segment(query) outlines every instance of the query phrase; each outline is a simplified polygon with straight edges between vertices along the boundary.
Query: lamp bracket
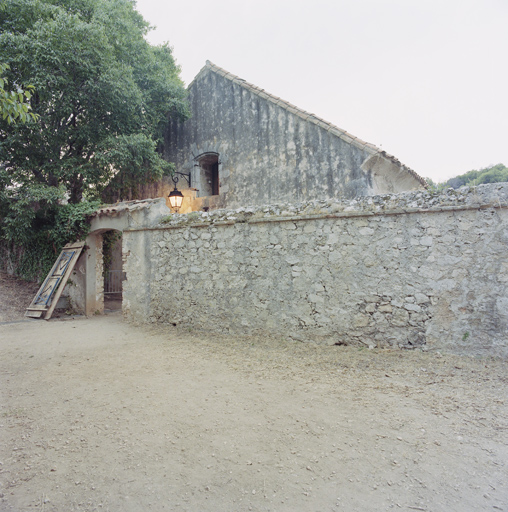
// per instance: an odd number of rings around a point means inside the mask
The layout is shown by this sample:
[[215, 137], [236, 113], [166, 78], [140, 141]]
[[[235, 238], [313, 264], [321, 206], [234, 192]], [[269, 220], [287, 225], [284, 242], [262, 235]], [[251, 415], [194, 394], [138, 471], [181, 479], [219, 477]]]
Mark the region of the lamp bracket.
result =
[[186, 174], [178, 171], [174, 171], [173, 175], [171, 177], [176, 189], [176, 186], [179, 180], [179, 176], [183, 176], [186, 180], [190, 188], [190, 173]]

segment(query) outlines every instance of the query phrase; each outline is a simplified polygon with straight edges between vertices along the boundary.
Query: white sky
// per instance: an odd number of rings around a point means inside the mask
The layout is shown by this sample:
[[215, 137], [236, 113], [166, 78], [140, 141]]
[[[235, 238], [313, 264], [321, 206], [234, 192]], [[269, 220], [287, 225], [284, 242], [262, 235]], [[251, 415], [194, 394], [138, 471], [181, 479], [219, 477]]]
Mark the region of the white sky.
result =
[[168, 41], [182, 70], [182, 77], [187, 85], [208, 60], [234, 74], [330, 122], [360, 138], [381, 147], [423, 176], [439, 181], [475, 169], [498, 163], [508, 164], [508, 0], [180, 0], [176, 2], [160, 0], [137, 0], [137, 8], [146, 20], [158, 27], [147, 36], [152, 45]]

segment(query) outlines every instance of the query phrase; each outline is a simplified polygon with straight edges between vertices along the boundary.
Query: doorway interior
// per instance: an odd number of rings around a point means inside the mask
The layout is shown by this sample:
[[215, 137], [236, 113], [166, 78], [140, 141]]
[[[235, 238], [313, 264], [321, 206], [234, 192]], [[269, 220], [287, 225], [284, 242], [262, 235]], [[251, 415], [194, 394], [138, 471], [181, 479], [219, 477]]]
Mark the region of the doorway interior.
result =
[[122, 308], [123, 284], [125, 280], [125, 273], [123, 272], [122, 251], [122, 231], [110, 230], [102, 234], [103, 243], [102, 244], [104, 289], [104, 312], [120, 311]]

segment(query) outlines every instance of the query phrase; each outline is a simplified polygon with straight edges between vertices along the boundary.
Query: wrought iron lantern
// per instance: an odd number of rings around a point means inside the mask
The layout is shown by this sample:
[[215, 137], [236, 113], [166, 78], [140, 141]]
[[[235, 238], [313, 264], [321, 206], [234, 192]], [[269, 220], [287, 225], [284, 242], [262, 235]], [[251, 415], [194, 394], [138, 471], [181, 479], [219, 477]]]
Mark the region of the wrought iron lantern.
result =
[[175, 187], [173, 191], [171, 191], [169, 195], [168, 195], [171, 208], [176, 209], [174, 210], [178, 211], [182, 204], [184, 196], [183, 195], [177, 188], [175, 183]]
[[186, 174], [179, 172], [175, 171], [172, 177], [172, 180], [174, 184], [174, 190], [170, 192], [168, 196], [171, 208], [175, 209], [177, 213], [183, 202], [184, 196], [177, 188], [177, 184], [179, 180], [179, 175], [184, 177], [187, 181], [190, 187], [190, 173]]

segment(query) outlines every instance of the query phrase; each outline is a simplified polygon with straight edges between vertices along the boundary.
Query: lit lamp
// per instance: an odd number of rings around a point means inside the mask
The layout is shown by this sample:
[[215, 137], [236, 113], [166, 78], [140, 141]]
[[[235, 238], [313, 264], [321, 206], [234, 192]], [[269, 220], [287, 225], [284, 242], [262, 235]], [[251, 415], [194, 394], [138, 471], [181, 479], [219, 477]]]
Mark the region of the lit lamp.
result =
[[171, 191], [169, 195], [168, 195], [171, 208], [175, 209], [178, 213], [178, 211], [182, 204], [184, 196], [183, 195], [177, 188], [175, 183], [175, 187], [173, 191]]
[[175, 171], [172, 176], [172, 180], [175, 186], [173, 192], [172, 190], [168, 196], [171, 208], [175, 209], [177, 213], [183, 202], [184, 196], [177, 188], [177, 184], [179, 180], [178, 175], [185, 177], [190, 187], [190, 173], [186, 174], [179, 172]]

